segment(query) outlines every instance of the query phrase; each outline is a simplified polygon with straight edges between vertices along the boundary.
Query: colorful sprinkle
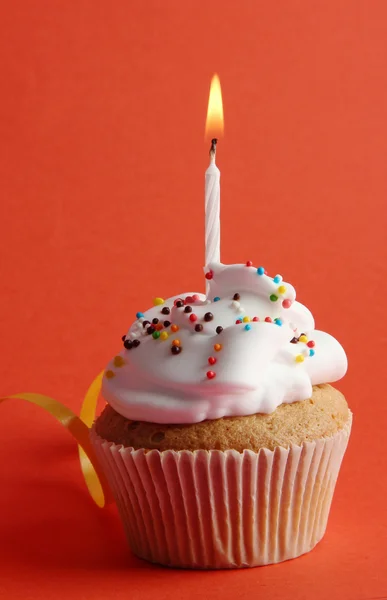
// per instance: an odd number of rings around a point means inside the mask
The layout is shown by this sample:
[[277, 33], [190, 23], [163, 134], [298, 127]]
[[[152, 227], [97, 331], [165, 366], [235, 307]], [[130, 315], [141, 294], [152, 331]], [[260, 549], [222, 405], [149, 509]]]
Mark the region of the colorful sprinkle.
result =
[[189, 319], [192, 323], [193, 322], [197, 321], [198, 318], [196, 314], [192, 313], [191, 313], [189, 317]]
[[233, 300], [237, 300], [236, 301], [240, 300], [240, 295], [239, 293], [235, 293], [233, 297]]
[[220, 296], [219, 298], [218, 296], [213, 299], [214, 302], [218, 302], [220, 300]]
[[153, 318], [152, 320], [152, 324], [155, 325], [159, 323], [159, 319], [157, 318]]
[[213, 314], [211, 312], [207, 312], [206, 314], [205, 312], [204, 319], [207, 323], [208, 322], [212, 320], [213, 320]]
[[246, 324], [244, 328], [244, 329], [248, 331], [249, 330], [251, 330], [251, 326], [250, 324]]
[[291, 300], [288, 299], [284, 299], [282, 303], [283, 308], [287, 309], [290, 308], [291, 304], [292, 304]]
[[281, 326], [282, 326], [283, 323], [281, 319], [279, 318], [275, 318], [274, 321], [276, 325]]
[[310, 348], [314, 348], [315, 346], [315, 342], [312, 340], [311, 340], [307, 342], [307, 346]]
[[216, 333], [219, 334], [223, 331], [223, 327], [221, 326], [217, 326], [216, 329]]
[[208, 358], [208, 362], [210, 365], [214, 365], [217, 361], [217, 359], [216, 358], [211, 356], [211, 357]]
[[118, 355], [114, 357], [113, 362], [113, 363], [115, 367], [119, 368], [124, 366], [125, 362], [122, 356]]
[[163, 341], [167, 340], [169, 338], [169, 334], [165, 331], [163, 331], [160, 335], [160, 339]]
[[309, 356], [312, 357], [315, 355], [315, 351], [314, 349], [310, 349], [309, 352]]
[[278, 287], [278, 292], [282, 295], [286, 293], [286, 286], [282, 285]]
[[295, 356], [295, 361], [299, 363], [304, 362], [304, 356], [301, 354], [299, 354]]
[[115, 377], [115, 373], [111, 370], [107, 370], [105, 373], [106, 378], [110, 379], [114, 377]]
[[278, 296], [274, 294], [272, 294], [270, 295], [270, 299], [272, 302], [276, 302], [278, 300]]
[[222, 350], [222, 345], [217, 343], [217, 344], [214, 345], [214, 350], [217, 351], [217, 352]]
[[253, 262], [249, 260], [249, 261], [246, 262], [246, 266], [248, 267], [252, 267], [253, 266]]
[[165, 315], [169, 315], [170, 313], [170, 308], [166, 306], [162, 308], [161, 313]]
[[241, 324], [242, 323], [242, 319], [237, 319], [236, 322], [236, 324]]
[[153, 334], [155, 330], [156, 330], [154, 326], [150, 325], [152, 326], [147, 327], [147, 330], [146, 330], [148, 334], [149, 335]]
[[129, 350], [133, 347], [133, 342], [130, 340], [125, 340], [124, 343], [124, 347]]
[[175, 346], [180, 346], [181, 344], [179, 339], [175, 339], [172, 341], [172, 345]]
[[178, 325], [174, 324], [172, 326], [171, 324], [171, 329], [173, 332], [177, 332], [179, 329]]
[[246, 316], [245, 317], [244, 316], [242, 320], [245, 324], [246, 323], [250, 322], [250, 317]]
[[141, 312], [137, 312], [136, 314], [136, 318], [138, 319], [144, 317], [144, 314]]
[[195, 331], [197, 332], [201, 332], [203, 330], [203, 326], [202, 324], [199, 324], [195, 325]]
[[163, 322], [164, 327], [168, 328], [171, 324], [171, 322], [167, 320], [165, 322], [164, 320], [164, 324]]
[[205, 274], [205, 278], [208, 280], [214, 279], [213, 278], [213, 271], [211, 270]]
[[185, 304], [189, 304], [193, 302], [193, 297], [191, 296], [186, 296], [186, 298], [184, 300]]
[[124, 342], [126, 338], [126, 334], [122, 336], [122, 341]]
[[158, 306], [159, 305], [164, 304], [165, 300], [163, 298], [157, 297], [153, 299], [153, 302], [154, 306]]
[[282, 276], [277, 274], [273, 279], [274, 282], [276, 283], [280, 283], [282, 280]]
[[193, 302], [200, 302], [200, 296], [198, 294], [195, 294], [192, 296]]
[[236, 300], [235, 299], [232, 303], [233, 308], [238, 309], [240, 308], [240, 302]]
[[297, 342], [298, 344], [298, 339], [295, 337], [293, 337], [290, 341], [290, 343], [296, 344]]
[[208, 379], [212, 379], [216, 377], [216, 373], [213, 371], [208, 371], [207, 374], [206, 373]]
[[308, 339], [306, 335], [305, 334], [301, 334], [299, 338], [299, 341], [303, 343], [307, 343], [308, 341]]
[[265, 270], [264, 267], [259, 267], [257, 270], [257, 274], [261, 276], [265, 274]]
[[141, 342], [139, 341], [141, 340], [135, 339], [134, 339], [132, 343], [133, 343], [133, 347], [135, 348], [139, 346]]
[[271, 317], [266, 317], [265, 320], [265, 322], [272, 323], [272, 321]]
[[252, 320], [254, 322], [258, 322], [259, 321], [259, 317], [255, 316]]
[[156, 331], [153, 332], [152, 336], [154, 339], [158, 339], [160, 336], [160, 332], [156, 330]]
[[184, 301], [180, 299], [179, 299], [175, 301], [175, 306], [178, 308], [180, 308], [184, 306]]
[[172, 345], [171, 350], [172, 354], [176, 355], [182, 352], [182, 347], [180, 346]]
[[164, 327], [164, 326], [160, 321], [156, 326], [156, 331], [161, 331]]
[[191, 313], [192, 311], [192, 307], [190, 306], [185, 306], [184, 311], [186, 313]]

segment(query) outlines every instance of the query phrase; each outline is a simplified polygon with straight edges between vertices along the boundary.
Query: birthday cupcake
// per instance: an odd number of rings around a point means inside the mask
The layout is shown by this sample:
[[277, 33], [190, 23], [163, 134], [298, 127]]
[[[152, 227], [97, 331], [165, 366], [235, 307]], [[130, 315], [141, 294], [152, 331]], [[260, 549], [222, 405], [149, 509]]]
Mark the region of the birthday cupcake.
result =
[[114, 494], [131, 548], [139, 557], [169, 566], [196, 568], [230, 568], [263, 565], [294, 558], [312, 549], [324, 535], [334, 488], [351, 429], [352, 415], [342, 394], [328, 384], [343, 377], [347, 368], [346, 354], [340, 344], [328, 334], [314, 329], [314, 320], [308, 309], [295, 300], [295, 289], [278, 275], [271, 277], [249, 262], [244, 265], [211, 264], [206, 268], [209, 294], [182, 294], [168, 299], [156, 298], [151, 309], [137, 313], [135, 321], [123, 339], [123, 349], [107, 366], [101, 391], [108, 404], [92, 428], [91, 439]]

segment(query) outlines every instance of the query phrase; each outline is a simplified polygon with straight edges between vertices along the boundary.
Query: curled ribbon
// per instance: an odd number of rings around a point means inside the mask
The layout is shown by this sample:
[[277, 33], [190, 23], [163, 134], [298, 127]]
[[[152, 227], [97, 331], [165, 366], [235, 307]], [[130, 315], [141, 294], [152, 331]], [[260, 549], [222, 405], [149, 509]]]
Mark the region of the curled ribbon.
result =
[[93, 381], [88, 389], [81, 407], [81, 412], [79, 417], [70, 409], [61, 403], [54, 399], [44, 395], [33, 393], [21, 393], [6, 397], [0, 399], [0, 403], [6, 400], [17, 399], [25, 400], [39, 406], [45, 410], [60, 422], [74, 438], [78, 444], [79, 457], [82, 473], [90, 494], [97, 505], [102, 508], [106, 504], [111, 501], [111, 496], [108, 484], [99, 464], [93, 448], [89, 438], [89, 429], [94, 421], [99, 393], [101, 388], [103, 373], [102, 371]]

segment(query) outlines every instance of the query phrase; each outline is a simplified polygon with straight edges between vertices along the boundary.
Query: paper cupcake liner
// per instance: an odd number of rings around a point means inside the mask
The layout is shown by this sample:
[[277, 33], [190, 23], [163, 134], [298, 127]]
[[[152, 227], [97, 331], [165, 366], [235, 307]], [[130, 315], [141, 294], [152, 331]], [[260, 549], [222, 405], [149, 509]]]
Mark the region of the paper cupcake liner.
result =
[[215, 450], [180, 451], [136, 450], [105, 441], [91, 429], [91, 439], [113, 492], [130, 546], [136, 555], [149, 561], [169, 566], [201, 569], [250, 567], [275, 563], [296, 557], [311, 550], [324, 535], [333, 494], [339, 470], [348, 443], [352, 419], [352, 415], [346, 426], [334, 436], [284, 448], [278, 447], [273, 451], [262, 449], [257, 453], [247, 450], [242, 453], [232, 450], [223, 451]]

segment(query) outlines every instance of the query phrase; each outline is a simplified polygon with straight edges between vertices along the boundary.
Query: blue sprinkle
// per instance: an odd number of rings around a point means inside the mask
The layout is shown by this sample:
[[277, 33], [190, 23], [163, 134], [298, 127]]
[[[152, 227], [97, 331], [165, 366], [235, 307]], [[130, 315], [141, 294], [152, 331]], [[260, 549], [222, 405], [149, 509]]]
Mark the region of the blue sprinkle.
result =
[[144, 317], [144, 314], [141, 312], [137, 312], [136, 314], [136, 318], [139, 318], [137, 319]]
[[250, 324], [246, 324], [244, 328], [244, 329], [248, 331], [249, 330], [251, 330], [251, 326]]
[[243, 321], [243, 316], [242, 315], [237, 318], [237, 319]]
[[311, 357], [315, 355], [315, 351], [314, 349], [310, 349], [309, 352], [309, 356], [311, 356]]
[[280, 275], [276, 275], [273, 280], [274, 282], [278, 284], [279, 283], [282, 281], [282, 276]]
[[277, 319], [274, 319], [276, 325], [281, 326], [283, 325], [281, 324], [283, 324], [281, 319], [279, 318], [275, 318]]
[[257, 270], [257, 274], [260, 275], [264, 275], [265, 270], [264, 267], [259, 267]]
[[215, 297], [213, 301], [216, 302], [220, 300], [220, 297]]

